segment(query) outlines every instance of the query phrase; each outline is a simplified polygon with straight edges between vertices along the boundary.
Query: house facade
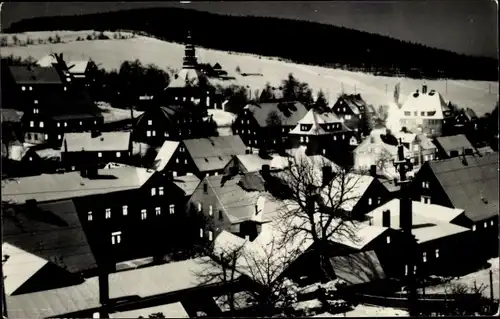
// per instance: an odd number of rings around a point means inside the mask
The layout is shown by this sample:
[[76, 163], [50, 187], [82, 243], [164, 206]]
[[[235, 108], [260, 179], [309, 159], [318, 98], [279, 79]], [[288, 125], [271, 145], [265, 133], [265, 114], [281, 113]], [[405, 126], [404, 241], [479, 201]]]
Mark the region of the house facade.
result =
[[268, 102], [270, 103], [248, 104], [235, 120], [232, 126], [233, 134], [240, 135], [242, 140], [248, 147], [270, 151], [277, 150], [283, 150], [290, 147], [288, 139], [290, 131], [294, 129], [299, 121], [307, 114], [307, 110], [304, 105], [299, 102]]
[[467, 156], [462, 158], [458, 157], [432, 162], [425, 163], [415, 176], [410, 187], [413, 200], [428, 204], [433, 204], [465, 210], [464, 216], [454, 221], [455, 224], [471, 229], [475, 242], [489, 248], [485, 254], [498, 256], [498, 210], [495, 205], [498, 201], [498, 152], [481, 156]]
[[411, 93], [400, 109], [400, 125], [410, 131], [418, 134], [422, 133], [432, 138], [441, 136], [443, 132], [443, 127], [453, 122], [453, 117], [452, 110], [444, 100], [440, 93], [433, 90], [428, 91], [428, 87], [424, 84], [420, 93], [418, 89], [412, 94]]
[[332, 109], [335, 114], [340, 118], [347, 127], [356, 132], [365, 134], [365, 135], [370, 133], [366, 132], [364, 128], [366, 120], [367, 122], [366, 116], [373, 116], [375, 113], [375, 111], [371, 105], [367, 105], [365, 101], [362, 98], [360, 94], [342, 94], [337, 100]]
[[111, 162], [126, 163], [131, 155], [132, 147], [130, 132], [102, 132], [94, 131], [87, 133], [68, 133], [64, 135], [63, 144], [61, 151], [61, 158], [63, 166], [68, 170], [79, 170], [94, 164], [98, 166]]
[[401, 139], [402, 143], [409, 152], [410, 159], [414, 166], [415, 167], [419, 167], [425, 162], [433, 160], [438, 159], [438, 150], [436, 145], [424, 134], [417, 134], [409, 132], [399, 132], [396, 138]]
[[167, 106], [153, 107], [142, 114], [137, 119], [133, 129], [132, 138], [135, 142], [140, 142], [155, 146], [161, 146], [165, 140], [175, 141], [206, 136], [208, 129], [203, 119], [202, 113], [198, 112], [193, 105], [171, 105]]

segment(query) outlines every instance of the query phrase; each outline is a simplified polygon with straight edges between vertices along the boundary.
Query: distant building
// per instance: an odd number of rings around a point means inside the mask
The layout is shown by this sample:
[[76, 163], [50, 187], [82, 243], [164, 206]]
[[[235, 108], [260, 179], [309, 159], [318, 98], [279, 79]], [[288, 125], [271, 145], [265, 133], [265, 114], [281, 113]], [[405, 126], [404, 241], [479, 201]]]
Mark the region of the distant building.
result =
[[275, 150], [284, 149], [289, 147], [288, 139], [289, 133], [307, 113], [305, 106], [299, 102], [270, 102], [268, 103], [248, 104], [235, 120], [232, 126], [233, 133], [239, 135], [245, 144], [250, 147], [267, 150]]
[[463, 155], [472, 155], [478, 152], [476, 150], [464, 134], [458, 134], [460, 135], [436, 137], [435, 143], [438, 148], [438, 154], [441, 159], [457, 157]]
[[[375, 113], [373, 106], [367, 104], [363, 99], [360, 94], [342, 94], [337, 100], [332, 109], [335, 114], [342, 120], [347, 127], [357, 132], [361, 133], [365, 119], [364, 114], [370, 115]], [[363, 132], [366, 134], [367, 132]]]
[[68, 170], [80, 170], [92, 164], [99, 166], [112, 162], [126, 163], [131, 154], [132, 145], [130, 137], [130, 132], [99, 132], [95, 131], [90, 133], [68, 133], [64, 135], [63, 144], [61, 151], [63, 165]]
[[453, 119], [452, 111], [443, 98], [440, 93], [433, 90], [428, 91], [427, 85], [422, 85], [422, 92], [417, 91], [410, 95], [400, 110], [401, 116], [400, 125], [410, 131], [417, 134], [422, 133], [432, 138], [441, 136], [443, 132], [443, 126], [452, 123]]
[[438, 152], [436, 146], [431, 139], [424, 134], [417, 134], [409, 132], [400, 132], [396, 134], [397, 139], [401, 139], [403, 145], [409, 150], [410, 154], [410, 159], [414, 166], [419, 166], [423, 163], [427, 161], [431, 161], [437, 159]]
[[168, 105], [170, 106], [153, 107], [141, 114], [137, 119], [133, 129], [132, 137], [135, 142], [141, 142], [155, 146], [161, 146], [163, 142], [168, 140], [175, 141], [179, 141], [185, 139], [204, 137], [207, 133], [207, 129], [202, 114], [191, 105]]
[[92, 85], [95, 80], [95, 77], [97, 69], [97, 65], [91, 60], [72, 60], [66, 63], [63, 57], [63, 54], [52, 54], [45, 56], [38, 60], [36, 64], [41, 67], [54, 67], [61, 74], [70, 73], [74, 85], [75, 84], [80, 85], [88, 87]]

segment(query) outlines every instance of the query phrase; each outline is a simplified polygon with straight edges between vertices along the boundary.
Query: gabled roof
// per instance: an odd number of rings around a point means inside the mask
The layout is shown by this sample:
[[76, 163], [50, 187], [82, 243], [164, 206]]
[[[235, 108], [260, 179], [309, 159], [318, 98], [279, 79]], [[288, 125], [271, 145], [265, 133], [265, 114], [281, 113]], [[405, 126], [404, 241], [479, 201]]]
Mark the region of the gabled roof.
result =
[[173, 183], [182, 190], [185, 194], [185, 196], [191, 196], [199, 184], [200, 183], [200, 179], [194, 175], [188, 175], [184, 176], [178, 176], [174, 178]]
[[[438, 205], [430, 204], [426, 204], [416, 201], [412, 201], [412, 232], [415, 236], [418, 242], [421, 243], [465, 232], [470, 230], [466, 228], [452, 224], [450, 223], [465, 211], [461, 209], [453, 209]], [[390, 226], [394, 229], [400, 229], [400, 218], [399, 199], [394, 199], [378, 207], [366, 215], [371, 219], [371, 224], [381, 226], [383, 218], [383, 211], [390, 210]]]
[[353, 285], [362, 284], [385, 279], [386, 277], [385, 273], [375, 251], [365, 251], [361, 252], [358, 252], [343, 256], [335, 256], [330, 259], [336, 276], [346, 282], [348, 286]]
[[249, 104], [244, 108], [250, 111], [260, 127], [266, 127], [271, 125], [268, 120], [271, 114], [276, 114], [280, 121], [282, 126], [294, 126], [307, 114], [307, 110], [303, 104], [299, 102], [268, 102], [270, 103]]
[[432, 142], [433, 141], [424, 134], [417, 134], [416, 136], [416, 140], [422, 149], [427, 150], [432, 149], [436, 149], [436, 145]]
[[202, 119], [202, 112], [188, 104], [182, 106], [178, 105], [173, 105], [161, 106], [158, 108], [154, 107], [146, 111], [137, 117], [137, 126], [145, 118], [151, 119], [151, 112], [156, 116], [158, 113], [165, 118], [172, 124], [177, 125], [177, 120], [182, 119], [191, 119], [196, 117]]
[[53, 65], [58, 63], [57, 60], [54, 55], [50, 54], [39, 59], [36, 63], [38, 66], [43, 67], [52, 67]]
[[[202, 282], [198, 274], [213, 271], [206, 257], [192, 259], [155, 266], [114, 273], [109, 275], [109, 299], [114, 299], [132, 296], [137, 296], [144, 298], [190, 289], [220, 282], [217, 278], [209, 282]], [[8, 318], [36, 318], [41, 317], [45, 318], [56, 317], [86, 310], [100, 309], [98, 277], [93, 277], [85, 280], [82, 284], [61, 288], [7, 297]]]
[[2, 245], [2, 255], [9, 257], [6, 262], [2, 264], [4, 280], [5, 294], [9, 296], [13, 294], [28, 280], [32, 277], [49, 262], [48, 261], [40, 257], [18, 248], [8, 243], [4, 242]]
[[245, 154], [246, 150], [246, 147], [239, 135], [234, 135], [230, 136], [223, 136], [183, 140], [186, 149], [200, 172], [219, 170], [223, 169], [231, 160], [233, 156], [238, 155]]
[[436, 137], [436, 141], [443, 149], [446, 153], [448, 153], [453, 150], [455, 150], [470, 149], [474, 151], [475, 149], [468, 139], [466, 137], [464, 134], [459, 134], [457, 135]]
[[360, 109], [358, 109], [362, 106], [365, 107], [368, 111], [373, 112], [374, 112], [373, 108], [372, 107], [370, 108], [362, 98], [360, 94], [342, 94], [339, 98], [339, 100], [343, 100], [355, 115], [357, 115], [361, 114]]
[[17, 84], [34, 84], [38, 83], [49, 84], [62, 84], [61, 78], [55, 68], [51, 67], [46, 67], [34, 66], [30, 67], [22, 66], [9, 66], [10, 71], [14, 79]]
[[[73, 273], [77, 273], [96, 268], [96, 262], [90, 248], [75, 207], [71, 200], [48, 203], [40, 203], [33, 207], [15, 207], [7, 209], [3, 215], [3, 242], [9, 244], [47, 261], [53, 261], [56, 257], [65, 269]], [[41, 261], [33, 256], [29, 259]]]
[[89, 65], [90, 61], [88, 60], [75, 60], [73, 61], [69, 61], [67, 64], [69, 68], [69, 72], [72, 74], [76, 73], [79, 74], [84, 74], [86, 71]]
[[154, 173], [155, 171], [143, 168], [133, 167], [120, 167], [100, 171], [100, 177], [92, 179], [82, 177], [79, 172], [75, 171], [62, 174], [44, 174], [36, 176], [17, 178], [11, 181], [6, 181], [2, 190], [2, 200], [10, 201], [21, 204], [30, 199], [34, 199], [39, 202], [60, 200], [127, 190], [139, 189]]
[[131, 132], [101, 132], [99, 136], [92, 137], [92, 133], [88, 132], [81, 132], [79, 133], [65, 133], [63, 140], [63, 152], [80, 152], [84, 151], [88, 152], [109, 151], [127, 151], [131, 148], [130, 140]]
[[236, 155], [236, 158], [247, 171], [248, 172], [257, 172], [261, 170], [262, 169], [262, 165], [270, 165], [270, 164], [272, 160], [270, 159], [264, 159], [257, 154], [243, 154], [241, 155]]
[[156, 165], [156, 171], [161, 171], [165, 169], [166, 165], [167, 165], [177, 149], [180, 142], [174, 141], [165, 141], [159, 150], [157, 155], [154, 161]]
[[498, 152], [481, 156], [465, 156], [465, 165], [463, 157], [459, 157], [427, 163], [438, 180], [449, 198], [453, 206], [465, 210], [465, 215], [474, 222], [479, 221], [497, 216], [499, 209], [499, 199]]
[[[317, 135], [327, 135], [332, 134], [325, 131], [319, 124], [323, 124], [324, 121], [312, 108], [298, 123], [296, 127], [289, 134], [294, 134]], [[308, 131], [301, 131], [301, 125], [303, 124], [312, 125]]]
[[218, 175], [220, 176], [210, 176], [205, 178], [205, 180], [212, 189], [222, 209], [228, 217], [231, 223], [235, 224], [252, 219], [256, 212], [256, 206], [259, 195], [259, 191], [248, 191], [239, 185], [242, 178], [241, 175], [228, 179], [224, 176]]
[[[402, 106], [400, 110], [402, 112], [409, 111], [413, 117], [414, 112], [418, 112], [418, 116], [421, 116], [419, 112], [426, 112], [425, 118], [426, 117], [437, 119], [443, 119], [443, 111], [448, 110], [447, 104], [444, 100], [440, 93], [432, 90], [427, 93], [417, 92], [410, 94], [405, 102]], [[427, 112], [436, 112], [434, 115], [430, 116], [427, 115]]]

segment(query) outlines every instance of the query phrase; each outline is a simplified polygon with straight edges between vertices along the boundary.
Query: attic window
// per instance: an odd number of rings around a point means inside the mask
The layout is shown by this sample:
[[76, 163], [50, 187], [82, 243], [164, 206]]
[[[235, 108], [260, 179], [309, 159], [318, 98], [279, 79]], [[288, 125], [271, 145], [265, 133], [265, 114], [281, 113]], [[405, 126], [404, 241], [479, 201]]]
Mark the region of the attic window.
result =
[[21, 87], [22, 91], [25, 91], [27, 89], [25, 88], [27, 87], [23, 86]]
[[405, 111], [404, 114], [406, 116], [411, 116], [411, 112], [409, 111]]
[[65, 91], [67, 91], [67, 87], [65, 85], [64, 90]]
[[432, 112], [427, 112], [427, 116], [434, 116], [436, 113], [436, 111], [430, 111]]

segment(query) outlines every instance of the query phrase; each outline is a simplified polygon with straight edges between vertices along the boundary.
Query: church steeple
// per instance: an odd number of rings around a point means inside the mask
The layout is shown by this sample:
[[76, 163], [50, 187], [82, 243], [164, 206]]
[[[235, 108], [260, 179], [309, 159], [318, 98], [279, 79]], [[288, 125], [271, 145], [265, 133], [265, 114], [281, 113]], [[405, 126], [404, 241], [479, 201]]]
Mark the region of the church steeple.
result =
[[183, 59], [183, 68], [189, 69], [193, 69], [197, 67], [197, 59], [195, 53], [195, 47], [193, 43], [192, 42], [191, 32], [189, 30], [188, 33], [185, 46], [185, 55]]

